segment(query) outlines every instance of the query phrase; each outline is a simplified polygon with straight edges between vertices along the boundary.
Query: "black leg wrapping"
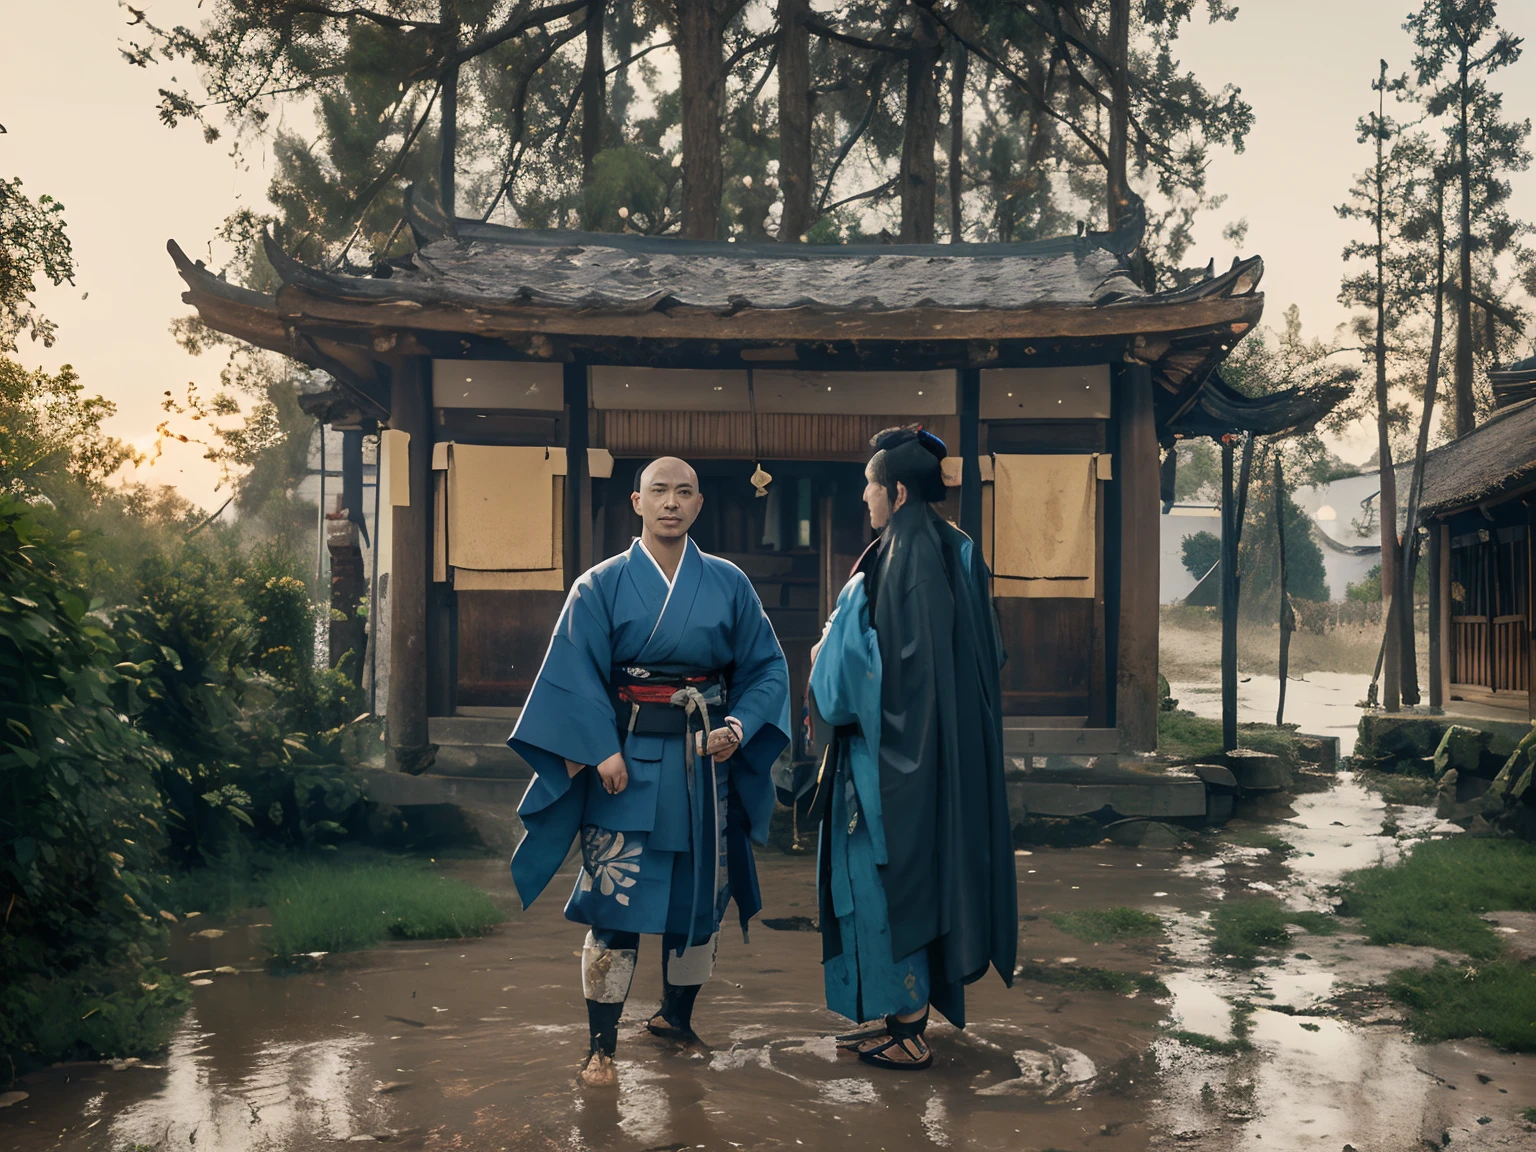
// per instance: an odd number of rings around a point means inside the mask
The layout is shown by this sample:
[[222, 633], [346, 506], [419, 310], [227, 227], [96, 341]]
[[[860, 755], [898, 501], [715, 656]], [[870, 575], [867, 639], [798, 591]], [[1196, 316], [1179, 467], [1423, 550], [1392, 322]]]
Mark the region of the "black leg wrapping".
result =
[[624, 1003], [601, 1003], [588, 999], [587, 1004], [590, 1034], [590, 1053], [595, 1054], [600, 1051], [611, 1058], [616, 1053], [617, 1031], [620, 1018], [624, 1008]]

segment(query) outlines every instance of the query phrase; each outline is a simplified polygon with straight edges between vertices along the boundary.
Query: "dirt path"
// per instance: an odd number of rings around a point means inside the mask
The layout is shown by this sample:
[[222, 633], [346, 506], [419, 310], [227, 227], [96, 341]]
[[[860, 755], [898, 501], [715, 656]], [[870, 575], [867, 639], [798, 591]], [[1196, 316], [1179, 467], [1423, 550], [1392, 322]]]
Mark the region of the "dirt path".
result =
[[[716, 978], [704, 992], [694, 1021], [714, 1049], [684, 1053], [643, 1036], [640, 1023], [657, 1002], [656, 942], [647, 938], [620, 1044], [620, 1088], [608, 1094], [578, 1091], [572, 1075], [587, 1042], [577, 971], [582, 929], [563, 920], [558, 892], [483, 940], [402, 946], [323, 961], [317, 971], [278, 978], [264, 971], [254, 929], [233, 928], [220, 940], [178, 940], [173, 961], [185, 970], [236, 968], [195, 989], [195, 1005], [164, 1059], [136, 1065], [57, 1068], [27, 1079], [28, 1099], [0, 1110], [0, 1147], [26, 1152], [48, 1149], [297, 1152], [339, 1142], [382, 1142], [408, 1149], [516, 1150], [797, 1149], [1133, 1150], [1166, 1146], [1209, 1150], [1404, 1152], [1450, 1133], [1452, 1148], [1517, 1148], [1536, 1137], [1518, 1111], [1536, 1104], [1536, 1062], [1468, 1042], [1418, 1047], [1405, 1036], [1391, 1007], [1352, 990], [1426, 954], [1365, 947], [1349, 936], [1299, 939], [1257, 969], [1237, 970], [1211, 958], [1204, 921], [1219, 899], [1274, 892], [1300, 907], [1317, 906], [1338, 873], [1399, 849], [1381, 830], [1385, 807], [1346, 776], [1336, 789], [1269, 813], [1267, 824], [1236, 821], [1198, 853], [1163, 853], [1106, 846], [1018, 855], [1024, 977], [1009, 991], [993, 976], [970, 988], [971, 1028], [933, 1027], [937, 1066], [927, 1076], [887, 1076], [837, 1056], [828, 1037], [847, 1025], [823, 1009], [818, 935], [755, 924], [750, 945], [726, 932]], [[1157, 913], [1169, 927], [1166, 938], [1094, 945], [1063, 933], [1050, 914], [1125, 905]], [[815, 914], [811, 859], [763, 855], [764, 921], [793, 921]], [[503, 862], [464, 864], [465, 874], [513, 904]], [[1250, 1047], [1224, 1052], [1170, 1035], [1170, 1027], [1227, 1041], [1242, 1020]], [[1274, 833], [1298, 848], [1288, 863], [1242, 843], [1244, 832]], [[1396, 816], [1404, 830], [1426, 832], [1433, 819], [1423, 810]]]

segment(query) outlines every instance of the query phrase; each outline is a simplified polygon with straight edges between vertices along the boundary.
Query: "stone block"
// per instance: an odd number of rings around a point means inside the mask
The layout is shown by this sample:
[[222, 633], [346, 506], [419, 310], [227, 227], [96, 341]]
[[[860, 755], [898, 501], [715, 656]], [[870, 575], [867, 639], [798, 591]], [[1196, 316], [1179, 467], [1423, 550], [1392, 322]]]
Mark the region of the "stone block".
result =
[[1235, 797], [1231, 794], [1220, 794], [1208, 791], [1206, 819], [1208, 824], [1221, 824], [1232, 817], [1235, 804]]
[[1186, 841], [1188, 834], [1185, 830], [1159, 821], [1139, 819], [1128, 819], [1109, 824], [1104, 831], [1112, 841], [1123, 846], [1165, 850], [1180, 848]]
[[1401, 761], [1413, 761], [1433, 755], [1447, 726], [1447, 721], [1408, 714], [1366, 713], [1360, 720], [1355, 757], [1384, 772], [1397, 770], [1394, 766]]
[[1231, 770], [1220, 765], [1208, 764], [1195, 764], [1189, 768], [1206, 786], [1208, 791], [1231, 794], [1236, 792], [1239, 786], [1237, 779]]
[[1433, 762], [1436, 776], [1440, 776], [1448, 770], [1453, 769], [1463, 774], [1476, 773], [1492, 740], [1492, 734], [1479, 729], [1462, 725], [1452, 724], [1445, 731], [1434, 753]]
[[1046, 846], [1064, 848], [1083, 847], [1098, 843], [1104, 836], [1103, 828], [1096, 820], [1087, 816], [1057, 818], [1029, 815], [1013, 825], [1013, 836], [1016, 846]]
[[1337, 771], [1340, 757], [1340, 741], [1338, 736], [1322, 736], [1300, 735], [1297, 742], [1297, 752], [1301, 761], [1315, 766], [1317, 770], [1330, 773]]
[[1222, 758], [1244, 792], [1270, 792], [1288, 789], [1292, 782], [1291, 775], [1279, 756], [1250, 749], [1236, 749], [1223, 754]]

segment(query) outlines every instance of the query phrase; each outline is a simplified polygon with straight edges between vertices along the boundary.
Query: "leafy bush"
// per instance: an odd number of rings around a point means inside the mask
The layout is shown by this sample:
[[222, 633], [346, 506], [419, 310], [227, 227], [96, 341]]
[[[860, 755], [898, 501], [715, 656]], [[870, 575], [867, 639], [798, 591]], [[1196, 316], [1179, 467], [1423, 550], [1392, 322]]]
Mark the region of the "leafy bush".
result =
[[1182, 562], [1187, 572], [1197, 580], [1202, 579], [1221, 558], [1221, 542], [1218, 536], [1210, 532], [1202, 531], [1187, 535], [1183, 538], [1181, 546]]
[[115, 638], [89, 607], [85, 591], [61, 578], [54, 560], [58, 545], [41, 530], [26, 506], [0, 498], [0, 907], [5, 926], [0, 947], [0, 1050], [54, 1060], [90, 1049], [92, 1030], [40, 1035], [35, 1011], [69, 987], [96, 986], [115, 1005], [108, 1017], [136, 1010], [111, 992], [138, 984], [164, 933], [156, 898], [165, 835], [164, 808], [155, 782], [169, 764], [167, 754], [129, 720], [124, 709], [138, 699], [138, 685], [123, 662]]

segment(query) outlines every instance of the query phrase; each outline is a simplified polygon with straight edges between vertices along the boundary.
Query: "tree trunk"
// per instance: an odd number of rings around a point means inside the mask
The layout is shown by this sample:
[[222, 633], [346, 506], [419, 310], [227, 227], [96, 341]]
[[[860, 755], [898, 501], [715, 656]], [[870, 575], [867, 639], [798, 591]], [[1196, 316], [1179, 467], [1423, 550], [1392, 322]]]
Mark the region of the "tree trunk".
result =
[[1280, 452], [1276, 449], [1274, 465], [1274, 512], [1278, 539], [1279, 598], [1280, 602], [1279, 613], [1278, 694], [1276, 726], [1283, 725], [1288, 671], [1288, 660], [1291, 634], [1294, 630], [1295, 619], [1288, 593], [1288, 576], [1285, 541], [1286, 497]]
[[1111, 102], [1107, 181], [1107, 228], [1112, 231], [1118, 227], [1121, 210], [1127, 203], [1127, 161], [1129, 114], [1129, 59], [1128, 50], [1130, 15], [1130, 0], [1110, 0], [1110, 18]]
[[[1416, 568], [1413, 545], [1416, 538], [1430, 428], [1439, 385], [1444, 322], [1445, 257], [1444, 189], [1442, 184], [1438, 189], [1435, 299], [1432, 335], [1422, 408], [1407, 506], [1404, 555], [1399, 574], [1398, 597], [1410, 609], [1400, 616], [1400, 656], [1404, 702], [1412, 704], [1419, 703], [1414, 625], [1412, 609]], [[1435, 570], [1431, 578], [1438, 583], [1439, 575]]]
[[809, 37], [804, 21], [809, 11], [809, 0], [779, 0], [779, 17], [781, 40], [778, 58], [780, 157], [778, 180], [784, 201], [778, 239], [784, 242], [798, 242], [814, 223], [813, 212]]
[[719, 219], [722, 190], [721, 125], [724, 96], [723, 30], [724, 0], [677, 0], [682, 120], [682, 235], [689, 239], [719, 240]]
[[965, 92], [968, 70], [968, 49], [956, 40], [951, 47], [950, 102], [950, 141], [948, 161], [949, 189], [950, 243], [963, 242], [962, 188], [962, 163], [964, 142], [964, 110]]
[[907, 61], [907, 78], [905, 100], [905, 128], [899, 180], [901, 215], [900, 240], [904, 243], [933, 243], [935, 238], [936, 180], [935, 152], [939, 119], [939, 109], [935, 70], [939, 52], [938, 26], [928, 12], [914, 5], [913, 31]]
[[440, 14], [445, 42], [445, 64], [442, 75], [439, 110], [440, 114], [440, 133], [439, 201], [450, 223], [456, 217], [457, 92], [459, 75], [458, 46], [458, 20], [455, 0], [442, 0]]
[[1458, 177], [1460, 200], [1459, 222], [1460, 228], [1457, 310], [1457, 338], [1454, 372], [1455, 411], [1454, 434], [1458, 438], [1470, 432], [1476, 424], [1473, 402], [1472, 282], [1471, 189], [1472, 177], [1469, 152], [1469, 46], [1463, 42], [1459, 66]]
[[1240, 517], [1234, 505], [1234, 448], [1231, 436], [1223, 436], [1221, 444], [1222, 473], [1221, 632], [1222, 743], [1224, 752], [1237, 748], [1237, 673], [1238, 537]]
[[[633, 52], [636, 36], [635, 5], [628, 3], [620, 3], [616, 5], [611, 33], [613, 53], [617, 61], [626, 61]], [[633, 88], [629, 81], [629, 65], [620, 63], [616, 70], [609, 98], [610, 114], [621, 134], [628, 123], [629, 108], [634, 96]]]
[[602, 149], [606, 114], [605, 99], [604, 30], [607, 0], [589, 0], [586, 18], [585, 56], [581, 82], [582, 119], [581, 142], [583, 185], [591, 183], [594, 161]]
[[1386, 642], [1383, 705], [1387, 712], [1397, 712], [1400, 707], [1400, 644], [1394, 616], [1399, 549], [1397, 534], [1397, 504], [1390, 442], [1387, 361], [1385, 255], [1386, 246], [1385, 129], [1384, 103], [1386, 87], [1386, 64], [1383, 60], [1378, 86], [1379, 107], [1376, 125], [1375, 279], [1376, 311], [1373, 355], [1375, 371], [1376, 418], [1378, 434], [1380, 539], [1381, 543], [1381, 581]]

